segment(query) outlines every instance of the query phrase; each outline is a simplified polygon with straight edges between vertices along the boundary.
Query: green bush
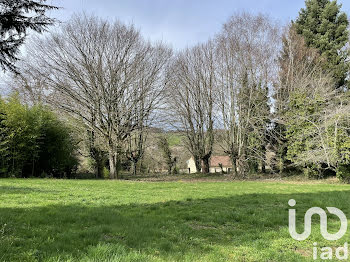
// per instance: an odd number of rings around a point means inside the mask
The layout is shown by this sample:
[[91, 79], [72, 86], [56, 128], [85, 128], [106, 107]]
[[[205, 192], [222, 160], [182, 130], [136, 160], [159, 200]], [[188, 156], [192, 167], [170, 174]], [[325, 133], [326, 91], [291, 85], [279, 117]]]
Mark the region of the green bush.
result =
[[179, 168], [175, 166], [172, 170], [172, 175], [176, 175], [180, 173], [180, 172]]
[[249, 162], [248, 160], [249, 172], [250, 174], [254, 174], [258, 172], [259, 168], [259, 165], [257, 161], [250, 160]]
[[109, 179], [110, 175], [110, 172], [108, 168], [106, 167], [104, 167], [103, 170], [103, 178], [108, 179]]
[[75, 154], [75, 148], [76, 144], [73, 138], [71, 130], [68, 126], [58, 119], [56, 115], [47, 108], [41, 105], [29, 107], [21, 104], [18, 96], [16, 94], [5, 100], [0, 98], [0, 176], [25, 177], [52, 177], [61, 178], [65, 177], [69, 178], [73, 176], [78, 163]]
[[337, 167], [336, 174], [337, 178], [341, 181], [345, 182], [346, 183], [350, 183], [350, 165], [340, 165]]
[[322, 178], [322, 171], [321, 173], [319, 169], [318, 169], [316, 165], [309, 165], [303, 169], [303, 172], [305, 176], [306, 177], [310, 179], [318, 179]]

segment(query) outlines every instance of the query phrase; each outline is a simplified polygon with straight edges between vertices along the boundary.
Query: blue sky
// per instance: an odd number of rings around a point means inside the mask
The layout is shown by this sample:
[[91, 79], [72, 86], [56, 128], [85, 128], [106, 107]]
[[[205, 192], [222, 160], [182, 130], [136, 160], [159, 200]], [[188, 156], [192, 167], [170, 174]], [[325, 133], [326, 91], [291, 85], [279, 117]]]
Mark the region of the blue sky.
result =
[[[133, 22], [142, 32], [145, 37], [154, 40], [162, 40], [172, 45], [175, 49], [179, 49], [196, 44], [198, 42], [204, 41], [220, 30], [222, 25], [230, 15], [240, 11], [247, 11], [255, 13], [261, 12], [269, 15], [273, 18], [284, 24], [297, 16], [300, 8], [304, 7], [304, 0], [49, 0], [48, 3], [54, 4], [64, 8], [58, 11], [51, 11], [52, 15], [63, 21], [67, 21], [72, 14], [84, 11], [90, 13], [112, 20], [116, 18], [127, 23]], [[338, 2], [343, 4], [343, 11], [350, 15], [350, 1], [346, 0], [338, 0]]]

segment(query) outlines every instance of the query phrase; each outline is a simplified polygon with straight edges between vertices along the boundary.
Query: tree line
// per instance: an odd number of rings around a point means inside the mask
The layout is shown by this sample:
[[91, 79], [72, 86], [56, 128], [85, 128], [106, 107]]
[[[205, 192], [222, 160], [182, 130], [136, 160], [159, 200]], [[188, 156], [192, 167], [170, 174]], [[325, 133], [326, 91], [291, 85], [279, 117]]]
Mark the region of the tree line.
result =
[[[233, 176], [243, 178], [250, 172], [265, 171], [268, 164], [273, 172], [303, 171], [307, 176], [319, 178], [335, 174], [344, 181], [350, 177], [349, 102], [348, 76], [349, 72], [349, 40], [347, 16], [336, 1], [324, 0], [305, 0], [306, 7], [301, 10], [297, 19], [284, 27], [265, 15], [259, 14], [239, 13], [230, 17], [215, 36], [204, 43], [175, 52], [163, 42], [151, 42], [145, 39], [132, 23], [128, 25], [119, 21], [111, 22], [98, 17], [86, 15], [76, 15], [68, 22], [40, 36], [33, 38], [27, 46], [26, 56], [15, 65], [16, 73], [9, 84], [10, 88], [18, 93], [29, 111], [48, 107], [57, 113], [64, 127], [66, 119], [82, 130], [78, 136], [84, 143], [88, 157], [92, 159], [98, 177], [102, 177], [107, 164], [110, 178], [117, 178], [125, 160], [130, 163], [132, 172], [136, 173], [146, 151], [147, 143], [152, 127], [166, 127], [171, 130], [179, 130], [184, 136], [185, 145], [195, 161], [198, 172], [208, 173], [214, 144], [219, 145], [230, 158], [233, 166]], [[176, 162], [166, 140], [161, 139], [158, 144], [170, 174]], [[1, 103], [6, 107], [14, 102], [5, 100]], [[0, 136], [1, 145], [10, 134]], [[77, 148], [71, 148], [69, 155], [77, 154]], [[273, 154], [267, 165], [267, 151]]]

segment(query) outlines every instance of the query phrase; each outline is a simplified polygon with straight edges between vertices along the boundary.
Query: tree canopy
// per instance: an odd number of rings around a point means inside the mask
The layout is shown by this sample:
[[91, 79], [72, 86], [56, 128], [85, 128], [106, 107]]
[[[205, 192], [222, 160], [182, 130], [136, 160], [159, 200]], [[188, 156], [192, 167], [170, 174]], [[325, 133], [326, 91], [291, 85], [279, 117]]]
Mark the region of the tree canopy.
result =
[[349, 35], [348, 28], [349, 22], [346, 14], [341, 11], [341, 5], [336, 2], [338, 1], [322, 0], [306, 0], [305, 4], [307, 8], [302, 8], [295, 23], [296, 32], [304, 37], [307, 46], [318, 49], [321, 55], [325, 60], [324, 69], [330, 69], [336, 82], [336, 87], [340, 87], [346, 85], [346, 79], [349, 67], [348, 61], [349, 53], [345, 47], [348, 43]]
[[19, 48], [24, 42], [30, 29], [36, 32], [41, 33], [46, 30], [48, 26], [54, 24], [56, 20], [47, 16], [46, 11], [56, 9], [59, 7], [45, 4], [46, 0], [37, 1], [27, 0], [2, 0], [0, 3], [0, 66], [5, 71], [17, 72], [15, 63], [18, 59]]

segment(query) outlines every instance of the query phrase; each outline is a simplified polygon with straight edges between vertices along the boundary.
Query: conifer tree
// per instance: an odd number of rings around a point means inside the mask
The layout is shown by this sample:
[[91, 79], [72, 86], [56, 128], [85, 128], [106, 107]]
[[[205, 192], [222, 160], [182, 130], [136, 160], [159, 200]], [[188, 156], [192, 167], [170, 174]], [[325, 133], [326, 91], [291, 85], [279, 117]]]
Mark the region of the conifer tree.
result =
[[346, 14], [341, 11], [341, 6], [336, 0], [332, 1], [328, 0], [305, 0], [306, 8], [301, 9], [299, 16], [295, 22], [295, 26], [297, 33], [302, 35], [305, 39], [307, 46], [318, 49], [321, 56], [325, 61], [323, 66], [327, 71], [331, 70], [333, 76], [336, 82], [336, 87], [343, 87], [346, 83], [346, 78], [349, 67], [347, 60], [349, 55], [345, 47], [348, 42], [348, 19]]
[[46, 15], [46, 12], [58, 8], [54, 6], [45, 4], [46, 0], [1, 0], [0, 3], [0, 66], [3, 71], [8, 71], [17, 72], [16, 67], [14, 64], [18, 59], [18, 54], [20, 46], [24, 43], [29, 29], [41, 33], [46, 30], [48, 26], [55, 23], [55, 19], [51, 18]]

